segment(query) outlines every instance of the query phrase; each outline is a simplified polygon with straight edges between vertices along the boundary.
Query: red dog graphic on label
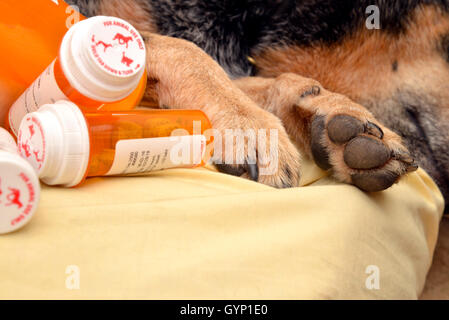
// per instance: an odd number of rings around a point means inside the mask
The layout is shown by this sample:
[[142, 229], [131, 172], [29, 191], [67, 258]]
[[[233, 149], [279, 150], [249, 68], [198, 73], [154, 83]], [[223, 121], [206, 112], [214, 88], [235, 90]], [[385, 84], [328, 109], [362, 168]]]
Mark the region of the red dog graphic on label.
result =
[[117, 33], [113, 39], [114, 40], [118, 40], [120, 45], [126, 45], [126, 48], [128, 48], [128, 42], [133, 41], [133, 39], [130, 35], [130, 37], [126, 37], [123, 35], [119, 33]]
[[25, 157], [28, 158], [31, 156], [31, 149], [29, 143], [29, 141], [25, 141], [27, 142], [21, 143], [22, 144], [18, 147], [20, 147], [20, 150], [18, 151], [22, 152], [22, 150], [25, 154]]
[[21, 193], [19, 189], [11, 188], [9, 188], [10, 192], [7, 196], [7, 200], [10, 202], [6, 204], [6, 206], [10, 206], [15, 205], [20, 209], [23, 206], [20, 200], [20, 197]]
[[34, 127], [34, 125], [30, 125], [29, 128], [30, 135], [30, 139], [34, 136], [35, 132]]
[[96, 47], [100, 46], [98, 45], [103, 45], [104, 49], [104, 52], [106, 52], [106, 50], [110, 47], [112, 47], [112, 44], [104, 43], [106, 42], [99, 40], [101, 41], [95, 42], [95, 37], [93, 34], [92, 38], [92, 42], [94, 42]]
[[39, 156], [39, 151], [33, 151], [33, 153], [35, 157], [37, 163], [39, 163], [39, 168], [41, 168], [42, 164], [44, 160], [44, 159], [43, 155], [40, 159]]
[[132, 64], [134, 60], [131, 59], [125, 56], [125, 55], [124, 51], [122, 55], [122, 59], [121, 61], [122, 63], [127, 65], [128, 67]]

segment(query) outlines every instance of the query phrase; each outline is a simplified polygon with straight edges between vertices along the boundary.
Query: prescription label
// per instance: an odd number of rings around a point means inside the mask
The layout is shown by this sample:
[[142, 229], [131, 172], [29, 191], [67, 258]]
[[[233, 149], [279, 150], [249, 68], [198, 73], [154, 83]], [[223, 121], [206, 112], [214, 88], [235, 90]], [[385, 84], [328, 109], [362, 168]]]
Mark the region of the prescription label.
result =
[[179, 167], [192, 167], [201, 164], [206, 148], [206, 139], [204, 135], [192, 135], [188, 136], [177, 136], [154, 138], [121, 140], [117, 142], [114, 160], [111, 168], [106, 175], [118, 175], [140, 173]]
[[59, 100], [66, 100], [68, 99], [59, 87], [56, 81], [54, 73], [54, 68], [55, 60], [33, 83], [19, 98], [12, 106], [9, 112], [9, 124], [11, 129], [16, 136], [22, 120], [25, 116], [27, 114], [38, 110], [43, 104], [54, 103]]

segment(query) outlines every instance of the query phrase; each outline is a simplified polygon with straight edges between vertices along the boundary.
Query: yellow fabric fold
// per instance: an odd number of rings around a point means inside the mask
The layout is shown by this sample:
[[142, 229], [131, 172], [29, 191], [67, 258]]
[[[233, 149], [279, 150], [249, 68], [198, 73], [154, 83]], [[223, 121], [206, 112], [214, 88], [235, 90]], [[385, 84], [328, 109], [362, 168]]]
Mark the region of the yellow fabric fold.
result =
[[44, 187], [39, 209], [32, 221], [20, 231], [0, 237], [0, 298], [61, 299], [101, 298], [136, 299], [303, 299], [393, 299], [415, 299], [422, 291], [438, 234], [438, 226], [444, 206], [441, 194], [429, 176], [421, 169], [409, 175], [387, 191], [368, 195], [354, 187], [336, 182], [310, 163], [304, 163], [303, 187], [280, 190], [239, 178], [218, 173], [211, 169], [173, 169], [138, 177], [90, 178], [84, 185], [75, 189]]

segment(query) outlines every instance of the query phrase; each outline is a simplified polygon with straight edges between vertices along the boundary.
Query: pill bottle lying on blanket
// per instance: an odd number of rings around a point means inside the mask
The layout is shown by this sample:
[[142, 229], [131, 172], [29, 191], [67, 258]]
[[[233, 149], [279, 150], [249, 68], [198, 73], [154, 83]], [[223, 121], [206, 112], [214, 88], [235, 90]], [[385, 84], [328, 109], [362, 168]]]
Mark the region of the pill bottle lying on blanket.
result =
[[59, 185], [67, 187], [78, 186], [86, 177], [131, 174], [177, 167], [194, 167], [204, 164], [207, 160], [205, 133], [211, 128], [210, 121], [202, 111], [196, 110], [138, 110], [119, 112], [105, 112], [83, 113], [74, 103], [67, 101], [59, 101], [54, 104], [43, 105], [38, 111], [26, 115], [20, 126], [18, 134], [19, 150], [23, 157], [36, 169], [41, 180], [48, 185]]
[[39, 180], [32, 166], [19, 155], [18, 148], [12, 136], [4, 129], [0, 127], [0, 234], [11, 232], [20, 228], [26, 224], [31, 219], [37, 208], [40, 194], [40, 187]]
[[[107, 103], [111, 103], [125, 99], [134, 93], [136, 88], [140, 87], [140, 94], [143, 94], [142, 78], [146, 80], [145, 68], [146, 52], [143, 40], [135, 28], [125, 21], [116, 17], [97, 16], [79, 22], [69, 29], [61, 43], [58, 56], [12, 106], [8, 114], [10, 130], [16, 135], [21, 121], [27, 113], [35, 111], [44, 104], [51, 103], [62, 99], [72, 101], [86, 110], [97, 110]], [[119, 106], [123, 109], [132, 109], [135, 105], [130, 104]]]

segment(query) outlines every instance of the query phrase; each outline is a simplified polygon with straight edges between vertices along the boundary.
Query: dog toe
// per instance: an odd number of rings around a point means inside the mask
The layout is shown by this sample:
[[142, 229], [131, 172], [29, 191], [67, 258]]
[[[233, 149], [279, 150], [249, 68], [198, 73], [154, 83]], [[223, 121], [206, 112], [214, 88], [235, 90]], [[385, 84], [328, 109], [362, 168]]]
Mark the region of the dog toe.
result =
[[387, 146], [378, 139], [367, 136], [362, 135], [354, 138], [346, 145], [344, 152], [344, 161], [350, 168], [357, 169], [370, 169], [379, 167], [385, 164], [390, 158], [391, 153]]
[[323, 135], [325, 131], [325, 116], [316, 116], [312, 122], [311, 131], [311, 149], [314, 160], [317, 165], [324, 170], [328, 170], [332, 167], [329, 161], [329, 154], [326, 147], [323, 143]]
[[384, 190], [390, 187], [399, 179], [400, 175], [397, 173], [385, 170], [380, 170], [382, 171], [356, 173], [351, 175], [352, 183], [360, 189], [367, 192], [376, 192]]
[[362, 121], [351, 116], [343, 114], [341, 114], [333, 117], [329, 122], [327, 126], [327, 130], [329, 138], [331, 141], [337, 144], [341, 144], [345, 143], [349, 141], [364, 131], [364, 125]]

